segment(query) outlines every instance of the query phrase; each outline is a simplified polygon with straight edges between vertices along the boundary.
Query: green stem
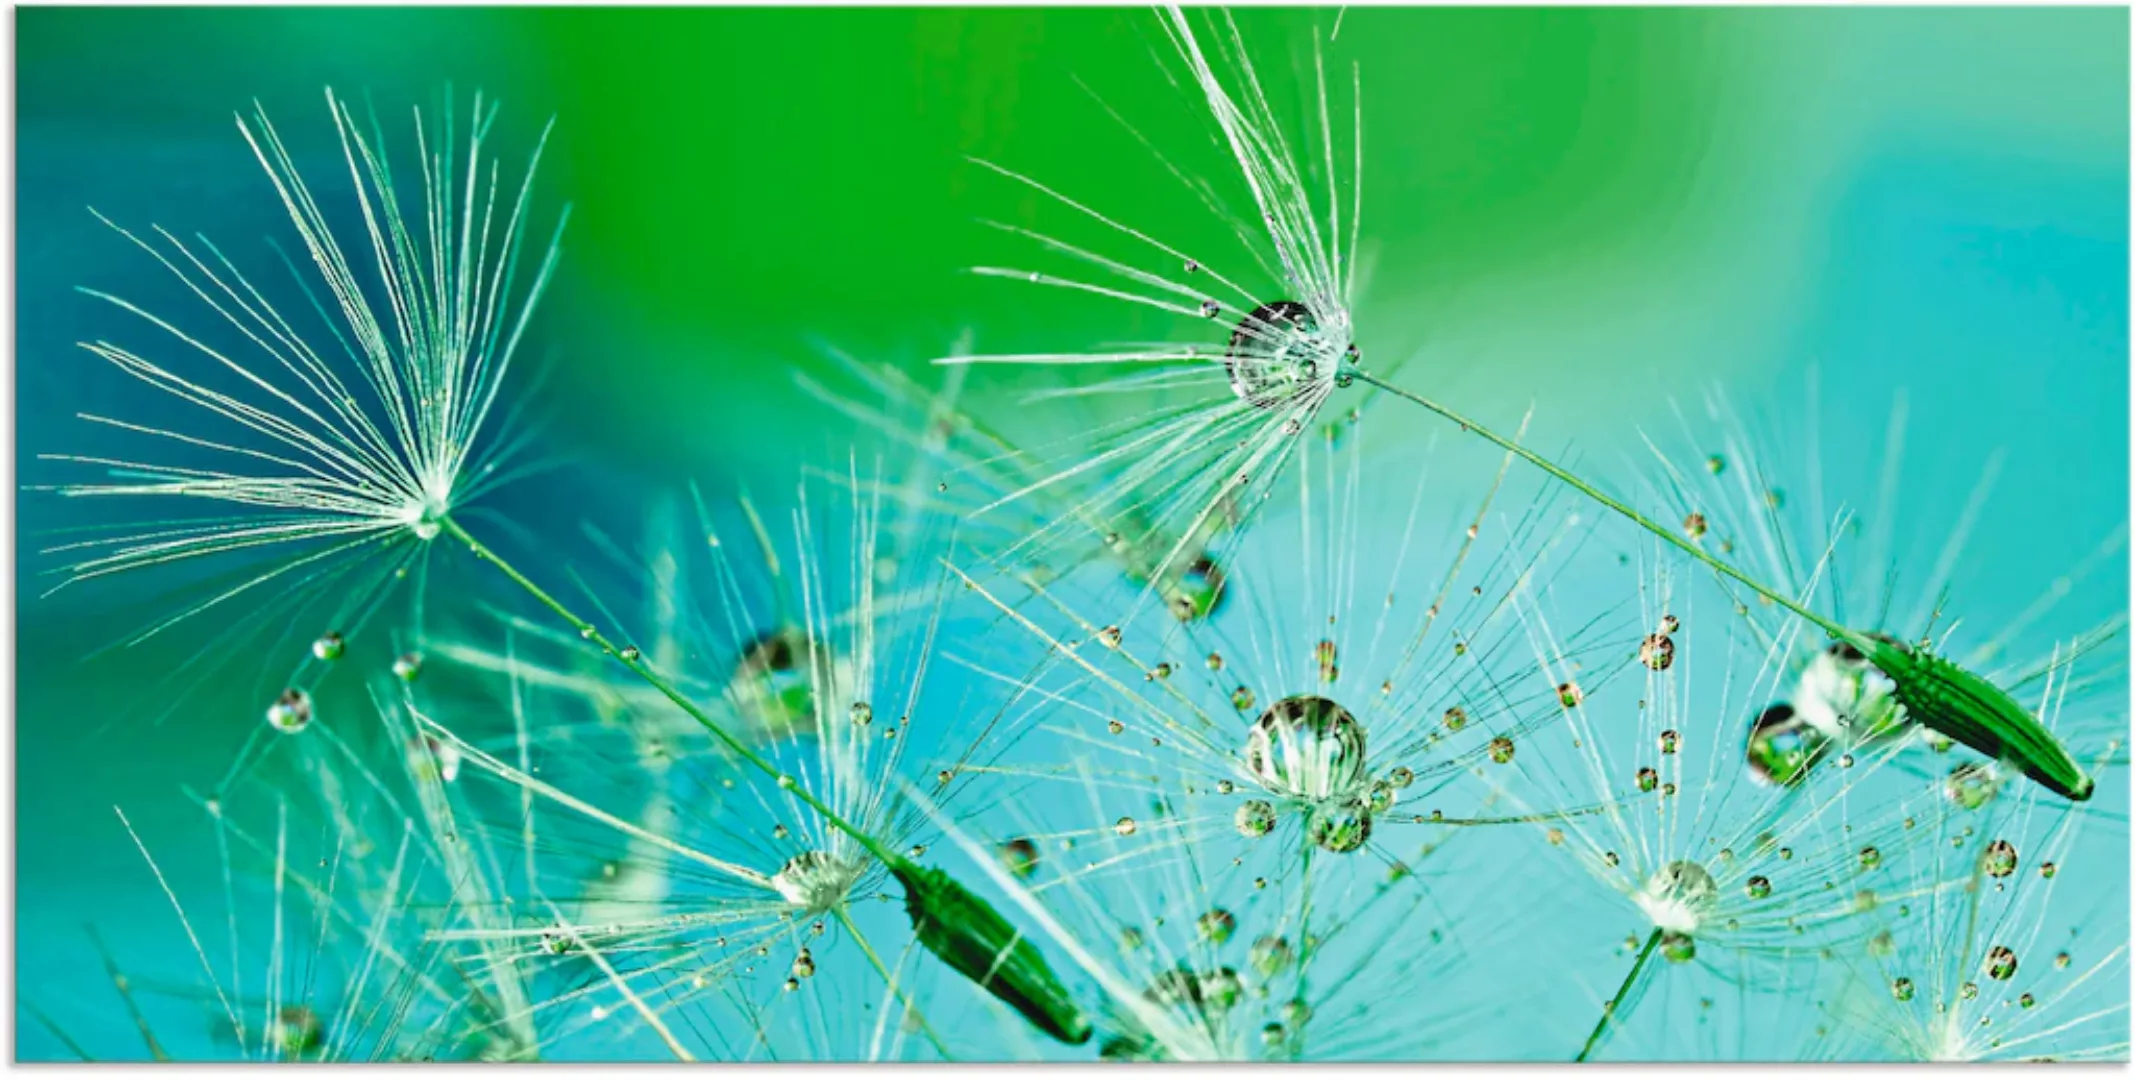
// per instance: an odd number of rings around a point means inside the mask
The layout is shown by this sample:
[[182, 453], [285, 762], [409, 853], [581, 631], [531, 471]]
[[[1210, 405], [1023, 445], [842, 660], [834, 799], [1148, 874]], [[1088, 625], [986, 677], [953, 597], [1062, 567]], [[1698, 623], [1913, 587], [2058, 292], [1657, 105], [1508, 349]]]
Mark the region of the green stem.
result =
[[1535, 466], [1639, 526], [1698, 561], [1825, 630], [1834, 637], [1852, 642], [1860, 635], [1817, 614], [1708, 553], [1681, 536], [1604, 493], [1563, 468], [1447, 407], [1358, 370], [1354, 377], [1395, 396], [1421, 406], [1461, 426]]
[[844, 833], [886, 865], [899, 865], [903, 860], [874, 837], [854, 826], [773, 764], [731, 734], [639, 656], [627, 655], [592, 624], [584, 620], [466, 531], [450, 516], [439, 519], [444, 530], [468, 545], [476, 557], [490, 563], [578, 631], [582, 637], [618, 661], [688, 714], [737, 756], [775, 780], [778, 785], [820, 815], [829, 824]]
[[1612, 998], [1604, 1003], [1602, 1015], [1575, 1061], [1583, 1063], [1596, 1050], [1615, 1020], [1619, 1005], [1631, 991], [1633, 986], [1661, 940], [1662, 931], [1657, 928], [1651, 932], [1632, 967]]
[[923, 1034], [945, 1060], [953, 1060], [953, 1056], [917, 1006], [908, 999], [899, 982], [879, 956], [851, 918], [845, 906], [841, 904], [833, 909], [833, 914], [852, 936], [874, 968], [884, 978], [896, 1000], [918, 1021]]

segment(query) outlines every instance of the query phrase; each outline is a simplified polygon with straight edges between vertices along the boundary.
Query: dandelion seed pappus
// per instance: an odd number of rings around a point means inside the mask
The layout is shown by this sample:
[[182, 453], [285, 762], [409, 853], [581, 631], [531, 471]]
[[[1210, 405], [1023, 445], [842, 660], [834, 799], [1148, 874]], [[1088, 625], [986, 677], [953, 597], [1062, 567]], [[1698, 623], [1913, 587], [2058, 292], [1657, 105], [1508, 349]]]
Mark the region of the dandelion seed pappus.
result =
[[[497, 796], [531, 805], [531, 819], [573, 855], [543, 857], [550, 895], [564, 895], [564, 882], [596, 881], [608, 866], [648, 887], [630, 894], [604, 893], [566, 913], [574, 941], [615, 968], [611, 981], [657, 1006], [693, 1054], [717, 1050], [684, 1033], [743, 1023], [769, 1053], [949, 1057], [957, 1034], [929, 1018], [936, 1008], [979, 990], [1000, 999], [1048, 1034], [1072, 1042], [1088, 1035], [1072, 1004], [1048, 993], [1045, 959], [1025, 942], [1012, 964], [972, 952], [1016, 936], [956, 879], [914, 862], [927, 843], [914, 812], [896, 793], [899, 776], [941, 774], [929, 791], [946, 800], [962, 783], [957, 774], [986, 769], [978, 738], [953, 732], [964, 716], [985, 728], [990, 720], [970, 707], [923, 696], [941, 628], [957, 618], [925, 512], [888, 501], [898, 485], [853, 463], [842, 476], [797, 484], [788, 528], [775, 530], [752, 499], [725, 515], [710, 513], [699, 496], [681, 536], [700, 539], [668, 551], [641, 587], [659, 620], [623, 637], [654, 643], [640, 655], [673, 654], [680, 684], [714, 702], [764, 768], [751, 767], [734, 744], [662, 742], [672, 764], [656, 770], [642, 750], [610, 763], [569, 762], [553, 779], [460, 740], [435, 723], [425, 726], [460, 747], [462, 787], [476, 776]], [[541, 695], [571, 699], [614, 689], [613, 678], [536, 673]], [[894, 1001], [912, 1030], [884, 1043], [871, 1032], [875, 1000]], [[670, 716], [629, 730], [669, 732], [674, 703], [618, 694], [619, 710]], [[775, 720], [767, 718], [763, 679], [775, 669], [782, 679]], [[777, 664], [764, 643], [782, 635], [794, 643]], [[660, 816], [636, 821], [613, 808], [658, 807]], [[613, 1023], [633, 1024], [628, 1001], [607, 1007]], [[840, 1019], [825, 1028], [790, 1019], [820, 1013]], [[900, 570], [885, 577], [883, 556], [894, 549]], [[920, 946], [951, 970], [912, 958]], [[939, 754], [954, 768], [913, 764]], [[511, 679], [522, 669], [493, 665]]]
[[167, 418], [151, 421], [82, 414], [128, 449], [41, 455], [43, 459], [104, 472], [106, 478], [39, 485], [68, 498], [199, 509], [200, 516], [118, 520], [46, 551], [62, 560], [60, 589], [112, 577], [182, 582], [168, 594], [175, 606], [125, 641], [132, 646], [184, 626], [191, 658], [150, 688], [164, 713], [178, 706], [173, 679], [256, 678], [291, 663], [285, 682], [261, 695], [306, 694], [351, 649], [403, 578], [419, 619], [428, 549], [445, 519], [520, 475], [524, 465], [507, 378], [559, 259], [563, 212], [545, 248], [526, 243], [537, 226], [533, 184], [548, 130], [532, 140], [518, 176], [492, 150], [499, 107], [478, 94], [464, 112], [448, 92], [438, 111], [414, 111], [415, 184], [395, 177], [385, 125], [326, 92], [350, 193], [313, 188], [307, 178], [330, 179], [333, 168], [299, 169], [308, 152], [290, 147], [262, 108], [237, 124], [289, 218], [305, 258], [284, 260], [295, 280], [278, 286], [204, 237], [189, 242], [159, 224], [143, 231], [97, 216], [161, 266], [205, 311], [159, 311], [87, 285], [79, 291], [138, 320], [114, 340], [90, 340], [84, 348], [152, 390]]
[[[1063, 373], [1115, 368], [1125, 373], [1076, 382], [1044, 397], [1087, 400], [1176, 398], [1123, 421], [1094, 425], [1065, 459], [1036, 465], [1037, 477], [1010, 490], [1010, 500], [1061, 487], [1080, 510], [1121, 530], [1141, 559], [1172, 545], [1154, 560], [1156, 584], [1193, 566], [1204, 532], [1220, 522], [1233, 531], [1246, 527], [1337, 389], [1351, 385], [1362, 361], [1351, 313], [1358, 286], [1358, 172], [1362, 158], [1358, 80], [1351, 74], [1344, 115], [1331, 114], [1328, 65], [1315, 35], [1312, 58], [1318, 125], [1294, 148], [1276, 121], [1242, 37], [1228, 14], [1169, 8], [1158, 19], [1218, 145], [1228, 150], [1227, 177], [1192, 177], [1164, 163], [1217, 216], [1237, 197], [1239, 217], [1259, 224], [1236, 230], [1240, 251], [1190, 253], [1049, 183], [987, 160], [976, 165], [1059, 211], [1061, 232], [990, 222], [1044, 250], [1053, 269], [980, 265], [974, 273], [1080, 294], [1169, 314], [1195, 330], [1183, 340], [1139, 343], [1086, 352], [956, 355], [937, 362], [952, 365], [1017, 365]], [[1068, 238], [1073, 227], [1095, 231], [1088, 244]]]

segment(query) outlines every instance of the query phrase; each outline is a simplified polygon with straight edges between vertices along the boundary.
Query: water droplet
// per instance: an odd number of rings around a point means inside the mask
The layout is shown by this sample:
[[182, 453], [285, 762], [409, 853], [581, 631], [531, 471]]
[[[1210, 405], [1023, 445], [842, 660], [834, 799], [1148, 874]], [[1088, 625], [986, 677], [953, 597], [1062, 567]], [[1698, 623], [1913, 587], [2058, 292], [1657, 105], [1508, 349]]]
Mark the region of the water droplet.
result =
[[322, 661], [334, 661], [340, 659], [345, 653], [345, 639], [340, 633], [329, 631], [316, 639], [312, 645], [312, 651], [315, 657]]
[[849, 713], [852, 724], [859, 727], [865, 727], [871, 724], [873, 717], [873, 711], [871, 705], [864, 701], [856, 701], [851, 705]]
[[1125, 730], [1125, 724], [1121, 721], [1116, 719], [1112, 719], [1107, 721], [1107, 729], [1110, 734], [1117, 735], [1122, 734]]
[[2072, 963], [2072, 958], [2069, 953], [2064, 951], [2057, 954], [2054, 959], [2054, 966], [2058, 969], [2066, 970]]
[[2057, 867], [2054, 862], [2049, 861], [2040, 863], [2039, 869], [2040, 877], [2050, 879], [2054, 877], [2057, 871]]
[[1337, 648], [1334, 642], [1322, 639], [1315, 648], [1315, 657], [1323, 681], [1332, 682], [1338, 677], [1337, 656]]
[[1642, 767], [1637, 771], [1636, 778], [1637, 787], [1642, 792], [1652, 792], [1658, 785], [1658, 772], [1650, 767]]
[[1859, 853], [1859, 860], [1861, 868], [1865, 870], [1871, 870], [1877, 868], [1881, 862], [1881, 854], [1878, 848], [1872, 845], [1863, 847]]
[[1987, 846], [1981, 857], [1981, 867], [1986, 874], [1997, 879], [2008, 877], [2015, 872], [2018, 862], [2018, 852], [2014, 845], [2006, 840], [1997, 839]]
[[636, 663], [641, 657], [641, 650], [633, 644], [625, 647], [620, 651], [620, 658], [626, 663]]
[[1285, 937], [1273, 935], [1259, 937], [1251, 947], [1248, 956], [1250, 964], [1264, 977], [1273, 977], [1288, 968], [1294, 959], [1293, 950]]
[[1372, 833], [1373, 823], [1370, 813], [1359, 804], [1352, 802], [1335, 805], [1315, 806], [1308, 817], [1307, 841], [1331, 853], [1344, 854], [1358, 850], [1368, 841]]
[[1106, 626], [1101, 629], [1098, 634], [1099, 639], [1106, 647], [1116, 649], [1121, 646], [1123, 639], [1123, 634], [1120, 628], [1116, 626]]
[[410, 652], [404, 654], [395, 660], [392, 666], [392, 673], [402, 681], [412, 683], [418, 678], [422, 670], [423, 660], [419, 653]]
[[1040, 857], [1036, 843], [1029, 838], [1016, 838], [1001, 843], [997, 849], [997, 856], [1004, 868], [1018, 878], [1028, 879], [1037, 871]]
[[864, 868], [864, 862], [844, 859], [822, 851], [807, 851], [788, 859], [771, 879], [771, 888], [790, 904], [811, 913], [826, 912], [842, 902]]
[[1239, 686], [1232, 692], [1231, 701], [1235, 709], [1242, 712], [1251, 710], [1256, 703], [1256, 698], [1253, 692], [1247, 687]]
[[1978, 997], [1979, 992], [1979, 988], [1976, 983], [1967, 981], [1960, 988], [1960, 995], [1962, 999], [1967, 1001], [1974, 1000]]
[[1132, 816], [1123, 816], [1115, 823], [1114, 828], [1115, 833], [1122, 837], [1134, 835], [1138, 827], [1137, 823]]
[[1160, 662], [1148, 671], [1145, 677], [1145, 681], [1157, 681], [1169, 678], [1173, 670], [1172, 665], [1168, 662]]
[[1270, 1047], [1280, 1046], [1287, 1039], [1287, 1032], [1281, 1023], [1271, 1021], [1263, 1025], [1261, 1033], [1263, 1043]]
[[1296, 695], [1278, 701], [1260, 716], [1248, 734], [1245, 750], [1246, 766], [1264, 788], [1279, 795], [1316, 801], [1352, 797], [1366, 786], [1365, 731], [1345, 708], [1328, 698]]
[[1711, 474], [1717, 476], [1722, 474], [1726, 467], [1725, 459], [1719, 454], [1715, 453], [1709, 456], [1706, 461], [1706, 467]]
[[1405, 789], [1413, 783], [1415, 779], [1414, 771], [1402, 765], [1390, 771], [1388, 775], [1388, 782], [1397, 789]]
[[304, 1006], [288, 1006], [280, 1009], [268, 1035], [270, 1043], [278, 1048], [284, 1058], [301, 1058], [318, 1050], [325, 1044], [323, 1023], [313, 1010]]
[[1678, 752], [1681, 740], [1679, 734], [1676, 730], [1670, 729], [1661, 732], [1658, 737], [1658, 750], [1665, 755], [1671, 755]]
[[1251, 838], [1265, 837], [1277, 824], [1277, 810], [1273, 804], [1265, 800], [1253, 799], [1241, 804], [1234, 815], [1234, 824], [1241, 835]]
[[790, 626], [760, 635], [744, 650], [733, 671], [729, 691], [741, 713], [775, 739], [810, 733], [817, 722], [813, 672], [827, 666], [836, 671], [838, 665], [825, 665], [830, 650], [820, 649], [805, 632]]
[[1692, 512], [1685, 517], [1683, 524], [1683, 529], [1686, 535], [1693, 541], [1700, 540], [1706, 533], [1708, 529], [1707, 519], [1702, 513]]
[[284, 691], [266, 711], [266, 718], [269, 726], [286, 733], [295, 733], [304, 730], [311, 722], [313, 714], [311, 697], [304, 690], [292, 688]]
[[1826, 738], [1786, 703], [1780, 702], [1767, 707], [1753, 723], [1747, 746], [1747, 761], [1753, 777], [1761, 783], [1788, 787], [1803, 778], [1824, 749]]
[[1272, 408], [1318, 380], [1322, 360], [1326, 360], [1338, 373], [1344, 370], [1337, 361], [1336, 346], [1326, 338], [1308, 307], [1294, 301], [1284, 300], [1262, 305], [1243, 318], [1230, 336], [1225, 361], [1234, 394], [1257, 408]]
[[1218, 793], [1224, 795], [1229, 795], [1235, 792], [1235, 784], [1231, 781], [1227, 779], [1217, 781], [1215, 788]]
[[1184, 272], [1190, 274], [1198, 272], [1202, 267], [1196, 260], [1188, 259], [1184, 263]]
[[2017, 969], [2018, 963], [2017, 953], [2005, 946], [1998, 945], [1991, 948], [1987, 956], [1984, 967], [1985, 973], [1991, 978], [1998, 981], [2005, 981], [2013, 977]]
[[1220, 303], [1211, 299], [1200, 302], [1200, 312], [1203, 317], [1213, 319], [1220, 317], [1223, 309]]
[[1698, 862], [1678, 859], [1653, 875], [1636, 898], [1637, 903], [1658, 929], [1687, 935], [1692, 933], [1712, 914], [1718, 900], [1719, 889], [1711, 874]]
[[1214, 908], [1198, 917], [1197, 927], [1202, 937], [1218, 945], [1226, 943], [1236, 931], [1236, 918], [1230, 911], [1220, 908]]
[[1688, 934], [1673, 931], [1663, 932], [1659, 945], [1663, 957], [1673, 963], [1686, 963], [1695, 958], [1696, 954], [1695, 940]]
[[789, 993], [797, 991], [801, 985], [797, 978], [789, 978], [783, 982], [783, 990]]
[[1750, 898], [1762, 900], [1769, 897], [1772, 892], [1772, 884], [1768, 877], [1757, 875], [1749, 878], [1746, 884], [1745, 891]]
[[791, 966], [791, 974], [795, 979], [808, 978], [815, 974], [816, 968], [810, 951], [804, 947], [799, 950]]
[[1457, 732], [1463, 729], [1468, 721], [1468, 716], [1461, 706], [1456, 705], [1448, 708], [1445, 712], [1443, 718], [1444, 725], [1449, 732]]
[[1577, 707], [1583, 700], [1583, 692], [1577, 683], [1568, 681], [1559, 685], [1557, 691], [1560, 702], [1566, 708]]
[[1663, 671], [1671, 667], [1674, 659], [1675, 647], [1671, 637], [1664, 634], [1653, 634], [1646, 637], [1641, 645], [1639, 657], [1642, 664], [1654, 671]]
[[1225, 663], [1219, 653], [1212, 652], [1207, 655], [1206, 664], [1209, 671], [1221, 671]]
[[1514, 760], [1515, 748], [1513, 741], [1507, 736], [1497, 736], [1492, 739], [1488, 745], [1488, 753], [1492, 761], [1500, 765], [1509, 764]]
[[1891, 983], [1891, 991], [1894, 999], [1900, 1002], [1907, 1002], [1912, 1000], [1915, 995], [1914, 983], [1911, 979], [1904, 977], [1898, 977]]
[[2035, 998], [2031, 993], [2025, 992], [2019, 996], [2018, 1001], [2019, 1007], [2027, 1009], [2032, 1008], [2035, 1004]]

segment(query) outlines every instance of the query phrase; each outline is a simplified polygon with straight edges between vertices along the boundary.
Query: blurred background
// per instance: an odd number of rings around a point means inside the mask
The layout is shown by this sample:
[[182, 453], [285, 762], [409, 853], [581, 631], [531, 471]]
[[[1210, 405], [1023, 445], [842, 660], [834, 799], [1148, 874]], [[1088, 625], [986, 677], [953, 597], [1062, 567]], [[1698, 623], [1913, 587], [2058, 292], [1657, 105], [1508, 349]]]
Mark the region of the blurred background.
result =
[[[996, 161], [1191, 251], [1228, 237], [1141, 140], [1236, 201], [1244, 197], [1149, 12], [1101, 10], [30, 9], [17, 12], [17, 459], [25, 486], [83, 477], [35, 456], [97, 447], [77, 413], [169, 408], [74, 343], [113, 335], [114, 310], [75, 287], [168, 300], [165, 271], [90, 215], [208, 236], [261, 280], [281, 280], [266, 237], [289, 240], [288, 220], [231, 118], [259, 102], [310, 176], [346, 184], [321, 88], [370, 99], [403, 152], [408, 108], [479, 90], [504, 102], [494, 148], [514, 168], [546, 120], [557, 122], [540, 172], [538, 230], [569, 200], [564, 262], [524, 359], [547, 372], [541, 452], [575, 466], [567, 498], [507, 495], [515, 518], [634, 526], [631, 491], [586, 478], [624, 473], [648, 487], [696, 479], [715, 492], [790, 487], [794, 458], [839, 455], [855, 434], [794, 389], [795, 373], [828, 371], [827, 347], [920, 375], [964, 333], [980, 352], [1083, 347], [1168, 334], [1174, 326], [1120, 304], [968, 274], [973, 265], [1015, 265], [1033, 246], [981, 223], [1035, 221], [1041, 199], [967, 159]], [[1876, 457], [1895, 396], [1908, 401], [1907, 492], [1932, 528], [1947, 528], [1997, 449], [2003, 477], [1965, 553], [1956, 593], [1971, 610], [2014, 615], [2125, 525], [2128, 507], [2128, 14], [2118, 10], [1355, 10], [1333, 11], [1252, 10], [1237, 17], [1281, 116], [1304, 123], [1315, 34], [1337, 88], [1360, 71], [1365, 256], [1356, 308], [1366, 362], [1478, 415], [1510, 423], [1532, 404], [1534, 432], [1625, 482], [1643, 430], [1671, 427], [1674, 405], [1718, 388], [1780, 441], [1813, 397], [1826, 474]], [[16, 977], [78, 1031], [125, 1027], [79, 924], [96, 920], [118, 951], [172, 955], [168, 909], [110, 808], [120, 802], [181, 887], [209, 888], [212, 862], [184, 857], [206, 834], [176, 785], [209, 783], [259, 718], [250, 690], [154, 724], [126, 722], [128, 671], [173, 662], [170, 645], [83, 660], [148, 617], [131, 585], [39, 597], [54, 581], [48, 548], [75, 511], [51, 495], [19, 493]], [[2126, 563], [2117, 553], [2034, 636], [2045, 642], [2126, 609]], [[1435, 426], [1382, 405], [1375, 443], [1391, 456]], [[969, 379], [980, 401], [1013, 402], [1019, 372], [984, 368]], [[19, 1026], [18, 1057], [64, 1055], [42, 1029]], [[2100, 883], [2126, 890], [2124, 862]]]

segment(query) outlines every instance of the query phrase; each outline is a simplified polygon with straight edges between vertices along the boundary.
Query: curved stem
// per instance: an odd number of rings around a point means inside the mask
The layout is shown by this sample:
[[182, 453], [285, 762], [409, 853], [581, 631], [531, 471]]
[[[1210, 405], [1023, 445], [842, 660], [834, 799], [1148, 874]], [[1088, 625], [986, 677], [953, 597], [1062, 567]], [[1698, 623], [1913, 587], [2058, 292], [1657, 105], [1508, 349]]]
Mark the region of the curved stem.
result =
[[1574, 1062], [1585, 1062], [1598, 1047], [1615, 1021], [1619, 1005], [1630, 992], [1660, 941], [1663, 932], [1656, 927], [1649, 935], [1635, 962], [1616, 992], [1603, 1006], [1602, 1015]]
[[1393, 385], [1359, 370], [1354, 377], [1397, 397], [1419, 405], [1471, 431], [1542, 470], [1627, 519], [1696, 560], [1841, 639], [1854, 641], [1859, 635], [1815, 613], [1710, 554], [1671, 530], [1606, 494], [1560, 466], [1439, 403]]
[[639, 656], [627, 655], [592, 624], [584, 620], [466, 531], [456, 520], [448, 516], [439, 520], [444, 530], [468, 545], [477, 558], [490, 563], [578, 631], [582, 637], [625, 666], [690, 716], [735, 754], [776, 781], [779, 787], [791, 794], [886, 865], [899, 865], [903, 860], [875, 838], [849, 822], [750, 747], [736, 738]]
[[885, 980], [892, 994], [909, 1015], [916, 1018], [923, 1034], [945, 1061], [954, 1060], [953, 1056], [917, 1006], [906, 995], [899, 981], [882, 960], [862, 933], [844, 905], [840, 905], [832, 909], [834, 915], [852, 936], [873, 967]]

